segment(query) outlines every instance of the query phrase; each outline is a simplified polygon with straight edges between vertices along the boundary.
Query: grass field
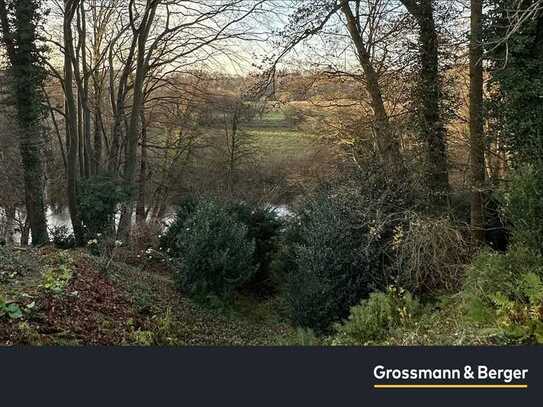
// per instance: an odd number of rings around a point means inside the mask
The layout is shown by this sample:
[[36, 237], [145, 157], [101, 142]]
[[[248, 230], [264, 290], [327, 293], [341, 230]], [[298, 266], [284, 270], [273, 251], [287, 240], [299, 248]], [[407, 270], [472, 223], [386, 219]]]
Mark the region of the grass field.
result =
[[262, 120], [258, 120], [247, 127], [247, 131], [255, 137], [255, 141], [261, 156], [265, 160], [297, 161], [309, 158], [315, 151], [317, 147], [317, 137], [291, 127], [282, 112], [273, 112], [265, 114]]

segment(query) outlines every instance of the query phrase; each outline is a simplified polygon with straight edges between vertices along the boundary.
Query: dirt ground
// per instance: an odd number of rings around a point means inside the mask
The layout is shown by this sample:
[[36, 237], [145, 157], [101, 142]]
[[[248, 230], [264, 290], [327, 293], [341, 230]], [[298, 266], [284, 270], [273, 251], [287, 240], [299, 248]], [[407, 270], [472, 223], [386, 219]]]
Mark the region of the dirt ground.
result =
[[176, 289], [171, 266], [159, 260], [127, 256], [122, 261], [105, 262], [81, 250], [63, 251], [47, 247], [37, 250], [10, 250], [3, 248], [0, 252], [0, 345], [139, 345], [144, 346], [225, 345], [242, 346], [287, 344], [294, 334], [293, 329], [283, 321], [277, 310], [281, 308], [276, 298], [256, 299], [242, 294], [227, 308], [209, 308], [194, 303]]

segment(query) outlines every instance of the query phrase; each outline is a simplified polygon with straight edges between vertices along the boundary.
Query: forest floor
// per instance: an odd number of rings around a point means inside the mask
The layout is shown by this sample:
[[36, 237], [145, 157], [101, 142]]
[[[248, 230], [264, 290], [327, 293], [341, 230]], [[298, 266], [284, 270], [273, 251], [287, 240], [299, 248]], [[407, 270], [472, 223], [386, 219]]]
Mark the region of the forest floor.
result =
[[242, 346], [287, 344], [295, 334], [294, 329], [284, 322], [277, 310], [281, 308], [274, 297], [264, 301], [241, 295], [226, 309], [211, 309], [194, 303], [177, 290], [168, 265], [156, 260], [142, 260], [135, 256], [125, 258], [126, 262], [111, 262], [92, 256], [83, 250], [64, 251], [49, 247], [37, 250], [0, 248], [0, 345], [169, 345], [173, 346], [194, 345], [209, 345]]

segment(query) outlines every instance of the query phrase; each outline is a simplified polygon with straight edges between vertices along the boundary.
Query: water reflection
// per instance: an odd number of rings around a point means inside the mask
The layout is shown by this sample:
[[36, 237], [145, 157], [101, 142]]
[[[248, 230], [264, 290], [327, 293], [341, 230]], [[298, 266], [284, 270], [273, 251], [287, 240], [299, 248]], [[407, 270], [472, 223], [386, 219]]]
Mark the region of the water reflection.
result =
[[[68, 208], [54, 209], [48, 208], [46, 215], [49, 229], [63, 226], [67, 228], [68, 232], [72, 233], [73, 231]], [[275, 210], [279, 218], [285, 218], [292, 215], [292, 212], [287, 205], [270, 205], [271, 208]], [[166, 215], [161, 219], [161, 223], [166, 227], [172, 223], [175, 217], [175, 208], [172, 207], [168, 210]], [[14, 237], [16, 244], [20, 244], [21, 234], [18, 229], [14, 235]], [[115, 224], [118, 225], [120, 215], [118, 213], [115, 218]], [[22, 217], [20, 213], [18, 216]], [[134, 221], [135, 219], [135, 213], [134, 215]]]

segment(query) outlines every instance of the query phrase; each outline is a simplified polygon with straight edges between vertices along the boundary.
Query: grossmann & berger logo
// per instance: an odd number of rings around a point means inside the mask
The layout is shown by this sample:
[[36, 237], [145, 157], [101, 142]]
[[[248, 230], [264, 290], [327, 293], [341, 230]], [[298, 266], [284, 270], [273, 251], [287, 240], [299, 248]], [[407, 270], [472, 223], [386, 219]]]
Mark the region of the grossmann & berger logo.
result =
[[460, 369], [389, 369], [382, 365], [374, 366], [373, 372], [373, 376], [377, 383], [372, 386], [376, 389], [501, 389], [528, 389], [527, 381], [528, 369], [496, 369], [483, 365], [473, 366], [467, 365]]

